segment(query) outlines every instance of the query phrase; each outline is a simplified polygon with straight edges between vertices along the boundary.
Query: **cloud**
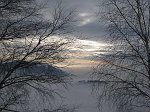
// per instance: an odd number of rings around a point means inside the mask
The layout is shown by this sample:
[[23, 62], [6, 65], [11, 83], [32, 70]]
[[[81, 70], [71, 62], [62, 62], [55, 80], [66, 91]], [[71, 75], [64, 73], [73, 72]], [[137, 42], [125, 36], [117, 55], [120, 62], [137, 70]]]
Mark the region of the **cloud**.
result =
[[90, 12], [91, 13], [85, 12], [80, 12], [78, 15], [79, 21], [77, 26], [83, 26], [87, 24], [91, 23], [96, 20], [96, 16], [95, 18], [94, 13]]
[[[73, 58], [80, 57], [77, 59], [87, 59], [91, 58], [92, 54], [99, 54], [99, 52], [104, 53], [105, 53], [105, 50], [99, 48], [103, 48], [105, 44], [103, 40], [104, 40], [105, 31], [103, 30], [105, 29], [104, 24], [99, 22], [98, 17], [96, 17], [96, 12], [98, 11], [98, 7], [97, 6], [98, 0], [63, 0], [63, 4], [64, 8], [69, 8], [76, 9], [77, 13], [77, 18], [79, 19], [78, 23], [77, 21], [74, 27], [75, 31], [75, 33], [71, 35], [73, 36], [71, 37], [75, 37], [75, 35], [79, 35], [82, 34], [84, 41], [80, 41], [82, 44], [82, 49], [80, 48], [75, 47], [71, 49], [71, 52], [75, 53], [75, 54], [76, 57]], [[49, 0], [47, 6], [51, 8], [55, 8], [53, 7], [56, 6], [57, 1], [61, 1], [59, 0]], [[79, 52], [79, 54], [76, 53]], [[84, 54], [83, 52], [84, 50]]]
[[82, 13], [83, 12], [79, 13], [79, 16], [82, 17], [86, 17], [90, 14], [85, 12]]
[[[98, 17], [96, 17], [96, 12], [98, 12], [99, 8], [98, 9], [97, 5], [99, 2], [99, 0], [62, 0], [62, 1], [64, 8], [67, 8], [76, 9], [77, 15], [78, 16], [76, 16], [79, 21], [75, 23], [75, 24], [74, 28], [76, 32], [74, 33], [77, 34], [81, 34], [86, 37], [88, 37], [87, 39], [93, 40], [97, 40], [99, 41], [103, 40], [104, 34], [105, 36], [104, 31], [104, 25], [98, 21]], [[54, 9], [54, 8], [56, 5], [57, 1], [61, 1], [59, 0], [48, 0], [47, 5], [50, 9]], [[51, 17], [50, 16], [49, 11], [46, 15], [47, 18]]]

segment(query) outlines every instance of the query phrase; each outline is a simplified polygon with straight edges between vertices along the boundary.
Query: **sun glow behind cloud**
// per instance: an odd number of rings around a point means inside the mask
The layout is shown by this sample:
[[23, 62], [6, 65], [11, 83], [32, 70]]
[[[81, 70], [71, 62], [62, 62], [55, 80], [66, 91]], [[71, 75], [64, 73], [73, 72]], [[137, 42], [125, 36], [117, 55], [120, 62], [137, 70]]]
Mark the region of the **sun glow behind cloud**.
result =
[[95, 16], [91, 13], [86, 12], [82, 12], [78, 14], [80, 21], [78, 25], [79, 26], [83, 26], [92, 22], [96, 20]]
[[[75, 39], [77, 40], [74, 40], [72, 44], [69, 46], [68, 46], [66, 50], [69, 51], [68, 58], [66, 61], [56, 66], [64, 67], [62, 66], [67, 66], [69, 68], [81, 68], [90, 67], [96, 65], [100, 63], [104, 63], [102, 61], [95, 59], [94, 58], [94, 57], [99, 56], [102, 54], [108, 53], [108, 48], [112, 46], [112, 45], [101, 42], [88, 40], [79, 39]], [[48, 40], [49, 42], [52, 41], [56, 41], [60, 40], [60, 41], [64, 40], [62, 41], [67, 41], [67, 37], [66, 39], [62, 39], [62, 38], [58, 36], [54, 36], [50, 39], [52, 40]], [[72, 38], [74, 37], [69, 37]]]
[[82, 40], [78, 39], [75, 44], [75, 45], [70, 48], [70, 50], [72, 50], [82, 52], [85, 54], [89, 55], [93, 55], [102, 54], [107, 52], [107, 48], [112, 46], [113, 45], [109, 45], [105, 43], [92, 41], [90, 40]]
[[[66, 46], [68, 47], [64, 49], [70, 54], [66, 54], [68, 55], [68, 59], [64, 62], [59, 65], [59, 64], [56, 66], [63, 66], [70, 65], [67, 67], [72, 68], [78, 68], [83, 67], [81, 68], [90, 67], [94, 65], [97, 65], [99, 63], [103, 63], [102, 61], [95, 59], [94, 58], [94, 57], [99, 56], [102, 54], [108, 53], [108, 48], [112, 46], [112, 45], [109, 44], [109, 45], [105, 43], [96, 41], [86, 40], [80, 39], [70, 40], [70, 38], [75, 38], [73, 37], [68, 38], [57, 36], [52, 36], [52, 37], [47, 39], [46, 42], [47, 43], [60, 43], [61, 45], [61, 42], [66, 42], [71, 41], [68, 43], [72, 43], [71, 44]], [[38, 41], [35, 40], [34, 43], [36, 44]]]
[[70, 58], [66, 61], [70, 62], [70, 65], [67, 67], [72, 68], [86, 68], [84, 67], [88, 68], [101, 63], [102, 65], [103, 61], [95, 59], [93, 58], [95, 57], [102, 54], [108, 53], [107, 48], [112, 46], [113, 45], [109, 45], [105, 43], [92, 41], [90, 40], [83, 40], [77, 39], [79, 40], [76, 40], [75, 44], [71, 47], [69, 49], [71, 52], [71, 54]]
[[89, 15], [89, 13], [83, 12], [84, 13], [79, 13], [80, 18], [81, 17], [85, 17]]
[[107, 44], [93, 41], [87, 40], [79, 40], [79, 44], [80, 42], [82, 46], [83, 44], [83, 50], [88, 51], [96, 51], [101, 49], [107, 46]]

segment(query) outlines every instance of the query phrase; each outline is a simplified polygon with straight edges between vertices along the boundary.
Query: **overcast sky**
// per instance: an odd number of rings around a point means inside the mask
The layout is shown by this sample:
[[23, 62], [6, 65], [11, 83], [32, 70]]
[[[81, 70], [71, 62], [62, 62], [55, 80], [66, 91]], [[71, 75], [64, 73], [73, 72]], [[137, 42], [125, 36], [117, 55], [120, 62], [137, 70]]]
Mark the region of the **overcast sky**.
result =
[[92, 40], [97, 40], [104, 41], [101, 38], [103, 37], [104, 31], [103, 25], [98, 21], [98, 17], [96, 16], [98, 12], [98, 6], [99, 0], [64, 0], [64, 4], [65, 4], [70, 7], [75, 8], [76, 8], [78, 17], [79, 17], [80, 23], [79, 21], [79, 25], [77, 22], [77, 26], [76, 29], [78, 33], [82, 33], [83, 36], [86, 36], [87, 39]]
[[[69, 61], [71, 61], [71, 63], [75, 66], [68, 66], [75, 72], [73, 73], [87, 74], [92, 67], [91, 66], [95, 65], [95, 63], [98, 63], [97, 60], [93, 63], [93, 62], [90, 61], [94, 58], [92, 57], [100, 53], [104, 48], [104, 46], [107, 46], [104, 41], [104, 35], [105, 37], [104, 29], [104, 25], [99, 21], [99, 17], [97, 15], [99, 8], [98, 6], [100, 2], [100, 0], [62, 0], [62, 4], [65, 8], [66, 9], [75, 9], [76, 13], [76, 17], [78, 21], [75, 24], [74, 29], [75, 31], [73, 35], [71, 36], [78, 36], [79, 38], [79, 44], [82, 45], [82, 49], [78, 49], [76, 46], [78, 45], [70, 46], [74, 48], [70, 48], [70, 49], [75, 55], [74, 57], [72, 56]], [[61, 1], [61, 0], [45, 0], [47, 4], [48, 9], [53, 9], [57, 6], [57, 2]], [[42, 3], [43, 3], [43, 0], [38, 0]], [[46, 14], [46, 16], [50, 16], [50, 14]]]
[[[98, 11], [98, 6], [97, 6], [100, 0], [63, 0], [63, 6], [65, 6], [65, 8], [69, 8], [76, 9], [77, 13], [77, 18], [80, 20], [76, 23], [75, 28], [76, 32], [74, 33], [77, 34], [79, 36], [83, 37], [81, 41], [79, 37], [79, 44], [81, 44], [83, 49], [79, 49], [74, 46], [79, 46], [77, 45], [71, 46], [72, 48], [71, 50], [73, 51], [75, 55], [70, 58], [71, 63], [72, 65], [67, 66], [69, 67], [62, 68], [66, 71], [76, 75], [78, 77], [73, 77], [75, 82], [78, 81], [83, 80], [87, 80], [89, 79], [89, 75], [93, 72], [92, 69], [93, 66], [95, 66], [100, 63], [100, 61], [94, 60], [91, 61], [93, 54], [95, 54], [99, 53], [98, 50], [100, 49], [102, 50], [105, 45], [104, 41], [103, 43], [104, 33], [104, 25], [103, 27], [102, 23], [98, 22], [98, 18], [96, 15]], [[97, 100], [91, 96], [91, 92], [88, 87], [75, 85], [70, 89], [70, 91], [64, 94], [69, 98], [65, 101], [70, 104], [80, 105], [78, 112], [98, 112], [96, 105]], [[48, 6], [53, 7], [55, 6], [57, 0], [48, 0], [51, 2], [48, 2]]]
[[[98, 21], [98, 17], [96, 16], [98, 11], [98, 4], [100, 0], [62, 0], [63, 1], [63, 5], [66, 9], [67, 8], [75, 9], [77, 13], [77, 17], [79, 21], [76, 24], [75, 28], [73, 28], [77, 31], [76, 32], [78, 35], [83, 34], [81, 35], [87, 39], [92, 40], [96, 40], [103, 41], [104, 33], [104, 26]], [[56, 2], [61, 0], [49, 0], [48, 1], [48, 6], [51, 7], [55, 7]]]
[[[81, 71], [78, 69], [84, 69], [85, 72], [85, 66], [87, 69], [87, 66], [92, 67], [88, 65], [93, 65], [93, 63], [91, 63], [91, 58], [93, 55], [94, 54], [98, 54], [98, 50], [99, 50], [105, 46], [105, 43], [103, 42], [104, 38], [104, 26], [99, 20], [97, 14], [99, 10], [98, 4], [100, 3], [100, 0], [62, 0], [62, 6], [63, 6], [68, 9], [75, 9], [76, 13], [76, 17], [78, 21], [76, 22], [74, 27], [75, 31], [73, 35], [74, 36], [78, 36], [80, 40], [81, 39], [84, 41], [79, 41], [79, 44], [83, 45], [83, 49], [82, 51], [76, 48], [73, 48], [73, 52], [75, 52], [75, 57], [71, 57], [73, 58], [74, 62], [72, 63], [77, 65], [72, 67], [75, 67], [72, 69], [76, 71], [74, 72]], [[47, 7], [54, 8], [59, 0], [48, 0], [47, 5]], [[49, 14], [46, 15], [49, 16]], [[77, 45], [73, 46], [74, 47]], [[71, 67], [73, 66], [68, 66]], [[78, 68], [75, 68], [76, 67]]]

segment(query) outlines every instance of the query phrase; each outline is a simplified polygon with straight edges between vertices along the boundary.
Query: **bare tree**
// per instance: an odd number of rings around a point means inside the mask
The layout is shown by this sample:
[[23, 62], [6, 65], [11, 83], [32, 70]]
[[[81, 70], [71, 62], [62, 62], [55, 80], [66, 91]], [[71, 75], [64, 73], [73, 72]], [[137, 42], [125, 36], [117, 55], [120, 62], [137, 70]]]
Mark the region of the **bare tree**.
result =
[[[107, 83], [103, 88], [101, 94], [99, 98], [100, 103], [108, 98], [116, 106], [118, 111], [125, 112], [150, 112], [150, 1], [148, 0], [105, 0], [102, 8], [103, 14], [102, 18], [106, 20], [107, 31], [109, 32], [109, 42], [113, 45], [105, 50], [110, 51], [104, 54], [99, 56], [99, 58], [104, 61], [94, 69], [95, 71], [93, 77], [100, 81], [103, 81]], [[99, 85], [99, 83], [97, 87], [101, 85]]]
[[[9, 112], [28, 111], [30, 110], [25, 110], [25, 104], [30, 98], [30, 93], [31, 89], [38, 91], [39, 94], [45, 96], [52, 96], [55, 91], [48, 89], [51, 85], [56, 84], [66, 84], [69, 78], [55, 75], [51, 75], [51, 71], [48, 73], [38, 74], [34, 72], [30, 74], [27, 72], [23, 75], [18, 72], [20, 70], [31, 67], [35, 65], [42, 65], [45, 63], [52, 65], [64, 61], [66, 58], [66, 49], [71, 41], [64, 39], [60, 38], [60, 36], [67, 34], [72, 31], [67, 29], [71, 27], [74, 21], [72, 16], [74, 16], [73, 11], [65, 9], [61, 4], [61, 2], [58, 3], [56, 7], [50, 15], [50, 19], [45, 19], [44, 14], [40, 13], [43, 12], [45, 4], [39, 4], [34, 0], [0, 0], [0, 19], [1, 23], [0, 28], [0, 112], [11, 111]], [[59, 36], [59, 38], [54, 38], [54, 36]]]

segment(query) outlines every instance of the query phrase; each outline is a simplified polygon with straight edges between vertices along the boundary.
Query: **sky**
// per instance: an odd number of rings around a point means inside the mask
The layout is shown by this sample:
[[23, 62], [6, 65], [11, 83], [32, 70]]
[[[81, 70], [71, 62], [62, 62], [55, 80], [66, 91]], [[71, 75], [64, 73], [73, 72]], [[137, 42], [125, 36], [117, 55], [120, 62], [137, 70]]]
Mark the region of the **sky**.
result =
[[[106, 46], [110, 46], [112, 45], [107, 45], [104, 41], [104, 37], [105, 35], [104, 30], [104, 26], [99, 20], [97, 16], [98, 11], [99, 9], [97, 5], [98, 4], [100, 0], [63, 0], [63, 4], [66, 8], [70, 7], [68, 8], [76, 9], [77, 13], [77, 17], [79, 20], [75, 25], [74, 30], [75, 28], [75, 34], [71, 35], [73, 36], [77, 35], [79, 38], [75, 41], [77, 42], [68, 49], [73, 53], [69, 60], [66, 61], [70, 63], [66, 68], [66, 66], [62, 69], [73, 74], [77, 76], [73, 78], [74, 82], [73, 87], [69, 88], [69, 92], [68, 90], [64, 95], [67, 99], [64, 102], [70, 105], [78, 105], [80, 106], [77, 111], [78, 112], [99, 112], [96, 106], [97, 106], [97, 98], [92, 96], [90, 87], [83, 85], [79, 85], [76, 82], [84, 80], [89, 80], [89, 78], [93, 71], [92, 69], [99, 64], [104, 63], [93, 58], [101, 53], [103, 53], [101, 54], [108, 52], [104, 50]], [[106, 104], [104, 111], [101, 112], [108, 112], [108, 107]], [[57, 0], [52, 0], [53, 3]]]
[[79, 18], [79, 22], [75, 24], [78, 26], [76, 26], [76, 30], [79, 34], [80, 33], [89, 40], [93, 40], [95, 41], [100, 40], [98, 41], [103, 41], [102, 37], [104, 36], [104, 30], [103, 26], [104, 27], [101, 22], [100, 23], [97, 15], [99, 11], [99, 9], [98, 4], [100, 0], [64, 0], [64, 4], [67, 6], [72, 7], [70, 8], [75, 8], [77, 12], [77, 18]]
[[[77, 82], [80, 81], [85, 80], [89, 80], [89, 77], [93, 71], [92, 72], [92, 68], [99, 64], [104, 62], [94, 59], [94, 57], [100, 54], [106, 53], [108, 52], [104, 49], [108, 46], [112, 46], [105, 43], [104, 40], [105, 33], [104, 32], [104, 25], [100, 22], [99, 21], [97, 14], [99, 10], [98, 6], [96, 5], [98, 4], [100, 0], [63, 0], [63, 6], [66, 8], [76, 9], [76, 17], [79, 21], [76, 22], [74, 28], [75, 32], [70, 36], [74, 36], [73, 37], [77, 36], [78, 38], [75, 43], [68, 48], [71, 52], [72, 53], [71, 57], [65, 62], [70, 65], [69, 66], [65, 66], [61, 68], [66, 71], [75, 75], [77, 76], [73, 78], [75, 82], [75, 83], [72, 88], [70, 86], [69, 91], [65, 92], [64, 95], [67, 99], [63, 102], [72, 105], [80, 105], [80, 106], [77, 112], [99, 112], [96, 106], [97, 104], [97, 99], [91, 95], [91, 91], [90, 88], [84, 85], [78, 85]], [[47, 4], [48, 7], [55, 7], [56, 1], [58, 0], [50, 0]], [[105, 109], [104, 110], [103, 112], [107, 112], [109, 110]]]
[[[72, 36], [75, 37], [77, 36], [78, 38], [75, 45], [71, 46], [70, 50], [75, 54], [70, 60], [67, 60], [73, 64], [68, 66], [69, 70], [74, 73], [78, 73], [83, 74], [80, 70], [84, 71], [84, 74], [88, 72], [89, 68], [98, 64], [100, 62], [94, 61], [93, 62], [93, 57], [101, 53], [102, 53], [106, 52], [104, 50], [105, 46], [110, 46], [105, 43], [104, 40], [105, 33], [104, 32], [104, 25], [99, 21], [99, 17], [97, 15], [99, 10], [98, 3], [101, 1], [99, 0], [62, 0], [62, 4], [65, 8], [74, 9], [75, 9], [76, 17], [78, 21], [75, 23], [74, 28], [75, 31], [73, 32]], [[61, 1], [59, 0], [50, 0], [47, 2], [47, 6], [51, 8], [55, 7], [57, 2], [57, 1]], [[48, 17], [48, 14], [47, 15]]]
[[[78, 21], [75, 24], [74, 28], [76, 33], [78, 34], [82, 34], [83, 37], [87, 39], [96, 41], [98, 40], [103, 41], [102, 38], [103, 36], [104, 38], [104, 25], [102, 25], [101, 21], [100, 23], [97, 15], [99, 11], [98, 3], [101, 1], [99, 0], [62, 0], [62, 5], [67, 9], [75, 9], [76, 13], [76, 17]], [[47, 8], [48, 7], [52, 8], [55, 7], [57, 2], [61, 0], [48, 0], [47, 4]], [[47, 16], [49, 16], [48, 14]]]

